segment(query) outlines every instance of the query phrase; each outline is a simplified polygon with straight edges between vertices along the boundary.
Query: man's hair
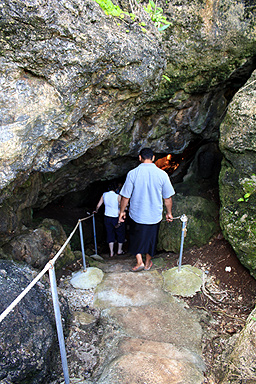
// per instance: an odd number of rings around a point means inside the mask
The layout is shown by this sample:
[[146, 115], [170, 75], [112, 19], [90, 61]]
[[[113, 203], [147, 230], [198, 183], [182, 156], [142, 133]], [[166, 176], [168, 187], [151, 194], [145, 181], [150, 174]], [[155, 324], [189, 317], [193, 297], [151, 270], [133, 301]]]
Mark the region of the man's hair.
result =
[[140, 152], [139, 154], [143, 160], [150, 159], [151, 161], [154, 155], [153, 152], [151, 148], [143, 148]]

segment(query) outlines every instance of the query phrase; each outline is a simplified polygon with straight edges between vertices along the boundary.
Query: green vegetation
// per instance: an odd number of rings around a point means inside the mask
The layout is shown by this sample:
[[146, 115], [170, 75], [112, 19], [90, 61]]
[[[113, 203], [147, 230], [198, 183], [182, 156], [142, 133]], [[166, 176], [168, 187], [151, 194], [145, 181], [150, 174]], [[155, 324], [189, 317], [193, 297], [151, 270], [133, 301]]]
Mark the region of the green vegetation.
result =
[[111, 15], [111, 16], [123, 18], [125, 13], [122, 10], [119, 6], [113, 4], [111, 0], [95, 0], [100, 6], [104, 11], [106, 15]]
[[171, 82], [171, 79], [166, 75], [162, 75], [163, 78], [170, 82]]
[[[168, 28], [170, 24], [167, 20], [165, 16], [163, 16], [163, 9], [159, 7], [157, 7], [157, 5], [153, 0], [149, 0], [149, 1], [146, 7], [144, 5], [143, 7], [146, 12], [150, 14], [152, 20], [159, 31], [163, 31], [167, 28]], [[124, 12], [118, 5], [114, 5], [111, 0], [95, 0], [100, 6], [104, 11], [106, 15], [109, 15], [123, 19], [125, 15], [129, 16], [134, 22], [137, 16], [133, 13]], [[143, 22], [138, 24], [140, 25], [142, 31], [144, 32], [148, 31], [144, 28], [147, 25]]]
[[170, 24], [167, 20], [165, 16], [163, 16], [163, 9], [159, 7], [157, 7], [157, 5], [153, 0], [149, 0], [147, 7], [143, 7], [146, 11], [146, 12], [150, 14], [152, 20], [155, 24], [159, 31], [163, 31], [168, 28]]
[[243, 187], [244, 187], [246, 193], [245, 193], [243, 197], [240, 198], [236, 201], [241, 202], [247, 202], [252, 194], [256, 192], [256, 175], [254, 174], [253, 174], [250, 179], [245, 179], [243, 183]]

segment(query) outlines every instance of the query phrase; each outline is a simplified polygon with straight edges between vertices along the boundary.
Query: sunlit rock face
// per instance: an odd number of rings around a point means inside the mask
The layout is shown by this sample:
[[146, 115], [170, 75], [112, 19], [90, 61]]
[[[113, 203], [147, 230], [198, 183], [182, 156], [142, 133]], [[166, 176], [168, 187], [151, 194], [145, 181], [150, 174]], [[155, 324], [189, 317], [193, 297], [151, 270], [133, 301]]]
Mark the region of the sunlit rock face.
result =
[[[97, 3], [91, 0], [46, 0], [15, 1], [7, 0], [0, 7], [1, 18], [0, 61], [0, 104], [1, 126], [0, 149], [0, 231], [3, 242], [31, 224], [31, 209], [43, 207], [60, 196], [84, 189], [94, 181], [109, 179], [123, 175], [136, 164], [138, 152], [142, 146], [151, 146], [157, 154], [165, 153], [181, 154], [194, 140], [219, 141], [219, 125], [223, 118], [228, 104], [237, 90], [246, 82], [255, 66], [253, 56], [255, 52], [255, 25], [254, 14], [243, 1], [238, 2], [224, 1], [213, 6], [201, 1], [159, 2], [171, 24], [163, 34], [159, 32], [140, 4], [134, 11], [138, 17], [134, 22], [127, 14], [123, 21], [106, 15]], [[130, 11], [128, 0], [119, 3], [126, 10]], [[146, 23], [143, 31], [140, 22]]]
[[82, 155], [90, 148], [98, 145], [105, 140], [116, 135], [130, 125], [134, 115], [144, 103], [150, 100], [159, 84], [166, 64], [165, 54], [157, 31], [151, 23], [148, 28], [150, 37], [142, 33], [138, 23], [127, 27], [124, 22], [120, 27], [112, 17], [107, 17], [95, 1], [66, 1], [18, 1], [14, 3], [8, 0], [1, 8], [3, 30], [1, 44], [2, 59], [1, 64], [1, 88], [3, 124], [2, 131], [1, 150], [6, 153], [2, 164], [4, 174], [1, 180], [1, 187], [6, 186], [22, 172], [41, 171], [55, 171], [71, 160]]
[[224, 235], [233, 247], [240, 260], [251, 272], [256, 279], [256, 223], [255, 219], [256, 211], [256, 100], [256, 71], [241, 90], [234, 98], [232, 102], [229, 106], [228, 112], [221, 127], [220, 147], [224, 155], [220, 177], [220, 183], [221, 211], [220, 220]]

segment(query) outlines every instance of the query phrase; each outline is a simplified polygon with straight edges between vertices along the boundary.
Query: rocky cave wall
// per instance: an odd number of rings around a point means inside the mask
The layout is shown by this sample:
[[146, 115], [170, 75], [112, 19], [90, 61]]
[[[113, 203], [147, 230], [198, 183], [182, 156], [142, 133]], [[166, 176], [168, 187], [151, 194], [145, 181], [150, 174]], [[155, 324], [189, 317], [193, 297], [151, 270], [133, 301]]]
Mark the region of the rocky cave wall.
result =
[[[106, 15], [94, 0], [52, 0], [6, 1], [1, 5], [0, 76], [1, 139], [0, 144], [0, 215], [0, 236], [2, 245], [28, 228], [32, 222], [32, 210], [42, 208], [60, 196], [86, 189], [92, 182], [124, 176], [137, 162], [138, 151], [144, 146], [151, 146], [157, 154], [182, 154], [190, 144], [197, 142], [218, 142], [220, 134], [220, 125], [224, 118], [231, 100], [250, 77], [256, 66], [255, 57], [255, 5], [253, 1], [234, 1], [210, 2], [204, 1], [160, 2], [171, 25], [161, 34], [141, 5], [137, 7], [135, 21], [127, 15], [121, 20]], [[228, 222], [223, 218], [222, 223], [224, 232], [229, 240]], [[223, 150], [226, 160], [233, 150], [231, 146]], [[129, 1], [120, 1], [120, 6], [129, 11]], [[251, 130], [248, 136], [249, 143], [256, 134]], [[145, 22], [145, 27], [141, 29], [141, 22]]]
[[242, 264], [246, 266], [256, 279], [256, 224], [255, 220], [256, 208], [256, 100], [256, 71], [254, 71], [244, 88], [235, 96], [230, 105], [226, 117], [221, 125], [220, 136], [220, 147], [224, 156], [219, 180], [221, 201], [220, 220], [224, 235], [230, 242]]

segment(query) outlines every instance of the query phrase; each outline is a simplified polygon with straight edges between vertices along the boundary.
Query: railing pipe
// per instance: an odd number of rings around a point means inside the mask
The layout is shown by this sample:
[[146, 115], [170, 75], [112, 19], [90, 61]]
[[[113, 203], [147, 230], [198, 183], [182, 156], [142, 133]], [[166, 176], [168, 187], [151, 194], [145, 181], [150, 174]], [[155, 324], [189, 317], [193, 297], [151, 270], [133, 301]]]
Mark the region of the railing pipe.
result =
[[95, 252], [96, 256], [98, 254], [97, 251], [97, 246], [96, 235], [95, 220], [95, 216], [93, 212], [93, 230], [94, 238]]
[[51, 266], [53, 267], [49, 269], [49, 275], [51, 288], [53, 303], [55, 316], [57, 331], [60, 350], [62, 364], [65, 383], [65, 384], [69, 384], [70, 382], [68, 368], [66, 352], [65, 347], [64, 337], [62, 323], [60, 310], [58, 298], [57, 287], [54, 265]]
[[83, 222], [79, 221], [79, 230], [80, 236], [81, 248], [82, 252], [83, 266], [85, 272], [86, 270], [86, 263], [85, 256], [84, 243], [83, 234], [82, 223]]
[[182, 257], [183, 249], [185, 233], [186, 233], [186, 227], [188, 218], [187, 217], [184, 213], [180, 218], [181, 222], [182, 220], [182, 225], [181, 242], [179, 258], [178, 271], [179, 273], [181, 269]]

